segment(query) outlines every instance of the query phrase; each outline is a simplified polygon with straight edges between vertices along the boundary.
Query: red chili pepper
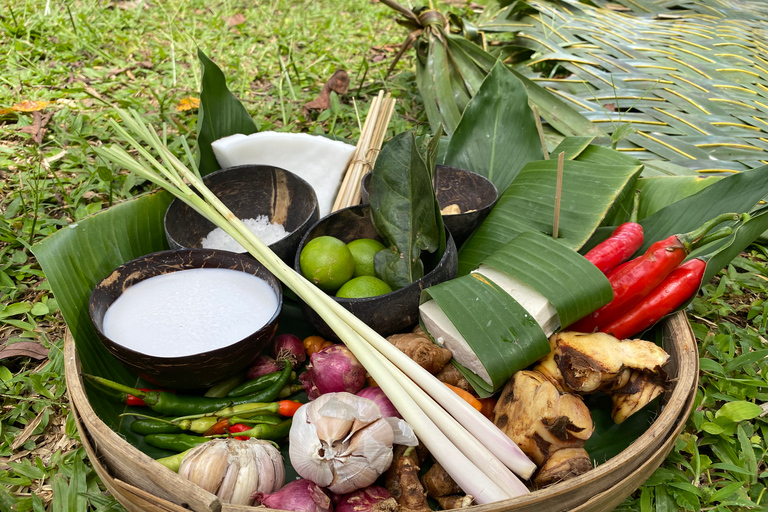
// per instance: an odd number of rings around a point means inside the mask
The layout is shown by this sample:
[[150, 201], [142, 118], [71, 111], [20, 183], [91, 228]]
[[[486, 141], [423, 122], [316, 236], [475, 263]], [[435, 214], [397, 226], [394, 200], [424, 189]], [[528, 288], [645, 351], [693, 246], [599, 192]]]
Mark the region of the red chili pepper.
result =
[[584, 257], [591, 262], [605, 274], [618, 265], [630, 258], [643, 244], [643, 227], [635, 221], [637, 217], [639, 190], [635, 197], [633, 208], [630, 221], [622, 224], [616, 228], [608, 238], [590, 250]]
[[[614, 296], [613, 300], [570, 326], [569, 330], [588, 333], [607, 325], [625, 312], [663, 281], [665, 277], [681, 263], [690, 252], [693, 245], [701, 239], [716, 225], [729, 220], [738, 220], [739, 216], [735, 214], [724, 214], [713, 219], [695, 231], [685, 234], [673, 235], [652, 245], [645, 254], [630, 261], [619, 270], [611, 274], [609, 280], [612, 287]], [[707, 237], [709, 242], [713, 241], [713, 237]], [[721, 236], [726, 236], [724, 230]]]
[[668, 274], [663, 281], [637, 303], [627, 312], [600, 330], [611, 334], [619, 339], [626, 339], [652, 326], [662, 318], [676, 309], [693, 295], [698, 289], [706, 267], [706, 263], [699, 259], [692, 259], [681, 265]]
[[279, 414], [286, 417], [293, 417], [295, 413], [303, 404], [290, 400], [283, 400], [278, 402], [279, 406], [278, 411]]
[[[125, 400], [126, 405], [133, 406], [147, 406], [143, 399], [127, 393]], [[139, 390], [144, 391], [164, 391], [174, 393], [176, 392], [174, 390], [158, 389], [138, 388]]]
[[[230, 434], [233, 433], [242, 432], [247, 431], [253, 429], [250, 426], [240, 423], [233, 425], [227, 429]], [[247, 436], [234, 436], [234, 439], [239, 440], [246, 440], [250, 438]]]
[[219, 420], [207, 430], [203, 434], [204, 436], [219, 435], [224, 434], [229, 426], [229, 418], [223, 418]]

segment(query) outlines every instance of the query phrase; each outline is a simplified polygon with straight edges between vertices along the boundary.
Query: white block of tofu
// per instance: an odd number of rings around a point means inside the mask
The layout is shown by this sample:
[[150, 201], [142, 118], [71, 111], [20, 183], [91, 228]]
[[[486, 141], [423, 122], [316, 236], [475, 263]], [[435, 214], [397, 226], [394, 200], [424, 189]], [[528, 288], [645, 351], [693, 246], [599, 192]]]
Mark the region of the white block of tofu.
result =
[[330, 213], [341, 183], [343, 175], [355, 151], [355, 146], [323, 137], [301, 133], [283, 133], [267, 131], [249, 135], [237, 134], [214, 141], [212, 147], [219, 165], [223, 168], [240, 165], [255, 164], [274, 166], [287, 170], [302, 177], [313, 187], [317, 196], [321, 218]]
[[490, 266], [481, 264], [473, 273], [478, 273], [489, 279], [509, 294], [534, 318], [545, 333], [547, 337], [551, 336], [560, 326], [559, 316], [554, 306], [539, 292], [515, 278]]
[[429, 300], [419, 306], [420, 316], [426, 330], [437, 344], [451, 351], [455, 360], [479, 376], [488, 384], [492, 385], [490, 376], [478, 359], [474, 352], [455, 326], [434, 300]]

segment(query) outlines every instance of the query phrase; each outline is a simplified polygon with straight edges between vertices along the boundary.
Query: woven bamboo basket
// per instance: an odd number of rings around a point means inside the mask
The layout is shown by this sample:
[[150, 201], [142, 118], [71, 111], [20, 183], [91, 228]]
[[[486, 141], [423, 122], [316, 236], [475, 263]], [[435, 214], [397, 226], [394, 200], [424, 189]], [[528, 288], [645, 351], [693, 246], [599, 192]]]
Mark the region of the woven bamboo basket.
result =
[[[622, 502], [658, 468], [672, 449], [692, 409], [698, 378], [698, 353], [695, 340], [684, 313], [680, 312], [665, 320], [663, 327], [665, 349], [671, 357], [666, 369], [673, 384], [663, 398], [663, 408], [648, 430], [620, 454], [581, 476], [514, 499], [473, 507], [467, 512], [491, 512], [512, 511], [519, 512], [562, 511], [597, 512], [610, 511]], [[110, 428], [97, 416], [89, 403], [83, 384], [77, 352], [71, 336], [68, 331], [65, 346], [66, 379], [72, 407], [81, 439], [95, 470], [108, 490], [130, 512], [188, 511], [203, 512], [242, 512], [255, 510], [251, 507], [222, 504], [216, 497], [169, 470], [131, 445]]]

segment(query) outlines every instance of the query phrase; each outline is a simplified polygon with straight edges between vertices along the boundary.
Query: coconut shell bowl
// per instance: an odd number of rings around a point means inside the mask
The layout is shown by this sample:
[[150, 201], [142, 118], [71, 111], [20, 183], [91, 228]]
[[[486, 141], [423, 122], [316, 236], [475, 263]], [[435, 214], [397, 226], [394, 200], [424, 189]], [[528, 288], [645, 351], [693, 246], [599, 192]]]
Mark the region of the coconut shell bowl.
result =
[[[453, 237], [456, 246], [460, 247], [473, 231], [477, 229], [490, 212], [498, 198], [498, 192], [494, 184], [485, 177], [470, 171], [449, 166], [437, 165], [435, 169], [434, 187], [437, 200], [443, 214], [443, 221]], [[369, 203], [369, 197], [371, 174], [369, 173], [363, 177], [361, 187], [361, 196], [364, 203]]]
[[[275, 276], [249, 255], [223, 251], [197, 249], [155, 252], [123, 264], [96, 285], [90, 297], [89, 310], [92, 323], [105, 348], [124, 365], [144, 379], [160, 387], [178, 389], [191, 389], [207, 387], [245, 368], [267, 345], [276, 331], [283, 298], [281, 284]], [[178, 352], [190, 354], [173, 356], [157, 355], [150, 355], [128, 347], [126, 343], [120, 344], [105, 334], [105, 318], [107, 311], [129, 288], [150, 278], [192, 269], [228, 269], [249, 274], [245, 281], [250, 285], [257, 283], [260, 291], [269, 294], [270, 288], [276, 300], [274, 312], [270, 309], [274, 304], [274, 299], [258, 316], [267, 322], [254, 323], [253, 330], [246, 329], [226, 335], [238, 340], [228, 344], [220, 341], [216, 349], [217, 332], [226, 329], [229, 305], [212, 304], [212, 294], [203, 294], [179, 299], [200, 304], [217, 312], [222, 308], [221, 325], [211, 329], [211, 348], [206, 350], [207, 338], [195, 346], [195, 351], [184, 345]], [[170, 335], [153, 340], [151, 344], [169, 343]], [[131, 317], [131, 322], [141, 322], [144, 314], [139, 313]], [[231, 296], [231, 301], [225, 296], [223, 301], [228, 303], [238, 301], [239, 297]], [[181, 325], [184, 315], [171, 315]], [[246, 307], [239, 318], [252, 315]], [[256, 276], [263, 281], [254, 281], [249, 276]], [[169, 296], [175, 290], [171, 286]], [[243, 277], [229, 274], [233, 278]]]
[[[300, 241], [307, 229], [319, 219], [318, 201], [311, 185], [297, 175], [278, 167], [262, 165], [243, 165], [220, 170], [207, 175], [203, 179], [206, 186], [241, 220], [258, 218], [263, 215], [272, 223], [282, 225], [287, 234], [281, 239], [269, 244], [270, 249], [290, 265]], [[166, 237], [171, 249], [203, 248], [203, 238], [207, 237], [216, 226], [183, 202], [176, 198], [170, 205], [165, 215], [164, 226]]]
[[[406, 330], [418, 322], [418, 309], [421, 290], [456, 277], [458, 262], [457, 249], [450, 232], [446, 229], [446, 250], [438, 263], [430, 268], [425, 260], [425, 275], [408, 286], [383, 295], [364, 298], [345, 298], [333, 297], [336, 301], [381, 335], [386, 336]], [[362, 238], [370, 238], [383, 242], [372, 223], [369, 205], [365, 204], [341, 209], [323, 218], [311, 227], [304, 236], [297, 251], [294, 263], [295, 270], [301, 274], [299, 255], [304, 246], [313, 239], [322, 236], [331, 236], [339, 239], [346, 243]], [[301, 307], [305, 317], [319, 334], [327, 339], [339, 339], [330, 328], [309, 306], [302, 302]]]

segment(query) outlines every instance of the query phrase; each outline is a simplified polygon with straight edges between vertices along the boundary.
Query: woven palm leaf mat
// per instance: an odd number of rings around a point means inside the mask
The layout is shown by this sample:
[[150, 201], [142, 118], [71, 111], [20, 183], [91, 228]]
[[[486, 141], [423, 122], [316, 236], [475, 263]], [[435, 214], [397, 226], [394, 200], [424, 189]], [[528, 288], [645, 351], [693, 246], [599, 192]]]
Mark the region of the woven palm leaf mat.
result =
[[484, 11], [476, 25], [491, 42], [513, 34], [512, 46], [528, 49], [517, 53], [526, 59], [517, 69], [571, 105], [619, 142], [616, 148], [650, 164], [651, 174], [723, 174], [758, 167], [768, 163], [768, 0], [703, 0], [693, 1], [613, 0], [589, 5], [575, 1], [551, 2], [515, 2], [507, 8]]

